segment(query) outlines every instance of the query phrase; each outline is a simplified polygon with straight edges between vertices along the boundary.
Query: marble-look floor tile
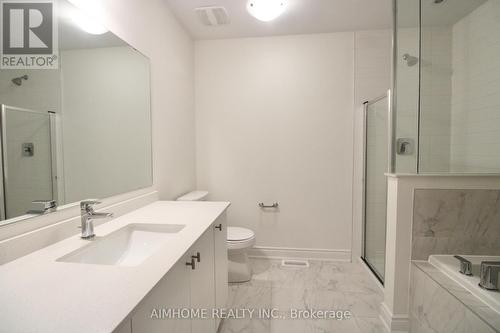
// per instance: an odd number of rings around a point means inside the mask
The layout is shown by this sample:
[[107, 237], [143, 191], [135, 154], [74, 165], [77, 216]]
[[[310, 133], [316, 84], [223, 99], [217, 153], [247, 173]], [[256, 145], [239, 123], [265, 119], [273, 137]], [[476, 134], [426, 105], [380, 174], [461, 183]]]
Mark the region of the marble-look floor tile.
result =
[[232, 308], [249, 309], [270, 308], [272, 303], [271, 298], [272, 294], [271, 289], [266, 287], [260, 286], [247, 286], [243, 285], [235, 288], [234, 293], [233, 302], [228, 305]]
[[360, 329], [356, 322], [354, 318], [339, 320], [331, 320], [313, 321], [313, 332], [316, 333], [360, 333]]
[[269, 279], [272, 283], [272, 287], [281, 288], [290, 288], [313, 289], [315, 288], [315, 281], [318, 275], [319, 265], [311, 263], [310, 267], [306, 268], [294, 268], [282, 267], [279, 265], [271, 265], [269, 273]]
[[362, 293], [379, 294], [381, 293], [379, 288], [376, 284], [372, 277], [370, 277], [366, 274], [346, 274], [337, 285], [339, 291], [346, 292]]
[[271, 320], [265, 320], [245, 318], [246, 319], [234, 319], [224, 320], [220, 329], [218, 333], [271, 333]]
[[271, 322], [271, 332], [274, 333], [362, 333], [356, 322], [352, 317], [351, 319], [339, 320], [276, 320]]
[[320, 262], [322, 271], [328, 274], [340, 273], [343, 274], [364, 274], [366, 271], [360, 263], [340, 262]]
[[346, 304], [346, 308], [352, 312], [354, 316], [359, 317], [372, 317], [376, 318], [379, 316], [380, 310], [379, 310], [382, 300], [380, 296], [376, 294], [356, 293], [345, 293]]
[[[382, 300], [381, 291], [362, 265], [357, 263], [311, 261], [309, 268], [293, 268], [281, 266], [281, 261], [275, 260], [251, 259], [251, 264], [253, 268], [253, 276], [251, 281], [245, 283], [231, 284], [229, 296], [231, 308], [260, 309], [260, 308], [279, 309], [283, 319], [264, 320], [256, 317], [252, 318], [225, 320], [221, 328], [220, 333], [337, 333], [384, 333], [384, 326], [378, 318], [380, 304]], [[337, 320], [290, 319], [290, 309], [350, 311], [351, 319]]]
[[361, 333], [389, 333], [388, 331], [382, 322], [379, 318], [375, 318], [357, 317], [356, 319], [358, 326], [360, 329]]
[[314, 308], [314, 292], [308, 289], [298, 288], [272, 288], [272, 306], [279, 309], [280, 311], [284, 311], [292, 309], [310, 309]]
[[286, 311], [292, 309], [302, 309], [335, 310], [341, 311], [348, 309], [344, 294], [336, 291], [321, 291], [308, 289], [272, 288], [272, 305], [282, 311]]
[[324, 291], [314, 291], [314, 305], [316, 309], [325, 310], [345, 311], [350, 310], [344, 294], [340, 292], [336, 291], [331, 291], [328, 290]]

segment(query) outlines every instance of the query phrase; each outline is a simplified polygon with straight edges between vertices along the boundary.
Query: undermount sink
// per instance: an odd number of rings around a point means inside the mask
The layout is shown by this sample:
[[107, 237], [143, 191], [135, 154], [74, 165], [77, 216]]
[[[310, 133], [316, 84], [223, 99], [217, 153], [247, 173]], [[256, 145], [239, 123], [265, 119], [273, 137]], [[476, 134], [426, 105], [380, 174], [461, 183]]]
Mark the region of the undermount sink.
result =
[[64, 262], [107, 265], [124, 266], [136, 266], [140, 264], [173, 239], [186, 225], [168, 224], [130, 224], [103, 237], [97, 237], [87, 245], [68, 254], [58, 259], [57, 262]]

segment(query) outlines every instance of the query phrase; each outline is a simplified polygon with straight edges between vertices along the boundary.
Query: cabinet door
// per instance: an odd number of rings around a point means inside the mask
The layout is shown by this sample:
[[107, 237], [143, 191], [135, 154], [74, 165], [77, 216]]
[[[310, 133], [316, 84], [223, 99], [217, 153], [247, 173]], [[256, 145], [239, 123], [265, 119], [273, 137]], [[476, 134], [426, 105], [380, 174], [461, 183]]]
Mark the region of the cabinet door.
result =
[[[215, 304], [218, 309], [227, 307], [228, 289], [228, 264], [227, 241], [227, 233], [226, 212], [215, 221], [213, 226], [214, 230], [214, 246], [215, 268]], [[216, 319], [216, 326], [218, 327], [220, 323], [220, 319]]]
[[175, 309], [186, 309], [190, 307], [190, 280], [191, 268], [185, 264], [191, 261], [191, 254], [185, 254], [160, 281], [139, 305], [132, 317], [132, 333], [191, 333], [191, 321], [188, 319], [178, 319], [162, 318], [162, 310]]
[[193, 318], [192, 323], [192, 333], [215, 333], [215, 321], [211, 315], [212, 310], [215, 306], [215, 284], [214, 261], [214, 232], [212, 228], [208, 228], [188, 252], [193, 256], [199, 255], [200, 261], [196, 260], [195, 270], [191, 270], [191, 309], [208, 309], [208, 318], [204, 319], [200, 318]]

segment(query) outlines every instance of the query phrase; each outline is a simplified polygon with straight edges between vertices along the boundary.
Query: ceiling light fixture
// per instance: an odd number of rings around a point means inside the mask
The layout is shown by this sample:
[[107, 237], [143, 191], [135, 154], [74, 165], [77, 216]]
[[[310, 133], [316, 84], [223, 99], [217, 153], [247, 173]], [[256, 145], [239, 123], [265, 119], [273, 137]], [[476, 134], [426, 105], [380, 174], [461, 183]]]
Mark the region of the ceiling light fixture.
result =
[[247, 10], [252, 16], [261, 21], [266, 22], [271, 21], [282, 15], [286, 8], [286, 0], [248, 0], [247, 5]]
[[72, 13], [71, 17], [74, 23], [78, 25], [81, 29], [90, 34], [96, 35], [100, 35], [109, 31], [101, 24], [93, 18], [88, 15], [81, 10], [76, 10]]

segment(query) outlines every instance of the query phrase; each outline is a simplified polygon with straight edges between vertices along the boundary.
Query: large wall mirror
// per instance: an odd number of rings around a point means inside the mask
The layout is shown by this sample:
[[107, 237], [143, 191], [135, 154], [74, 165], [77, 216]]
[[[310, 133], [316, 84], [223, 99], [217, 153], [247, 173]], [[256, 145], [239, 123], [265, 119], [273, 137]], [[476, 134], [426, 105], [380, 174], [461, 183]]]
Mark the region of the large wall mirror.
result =
[[150, 104], [150, 68], [149, 59], [109, 31], [82, 24], [75, 17], [79, 10], [67, 1], [57, 1], [59, 65], [57, 69], [0, 69], [1, 132], [0, 225], [34, 215], [25, 215], [40, 207], [35, 201], [56, 200], [59, 207], [88, 198], [102, 198], [146, 187], [152, 185], [151, 119]]

